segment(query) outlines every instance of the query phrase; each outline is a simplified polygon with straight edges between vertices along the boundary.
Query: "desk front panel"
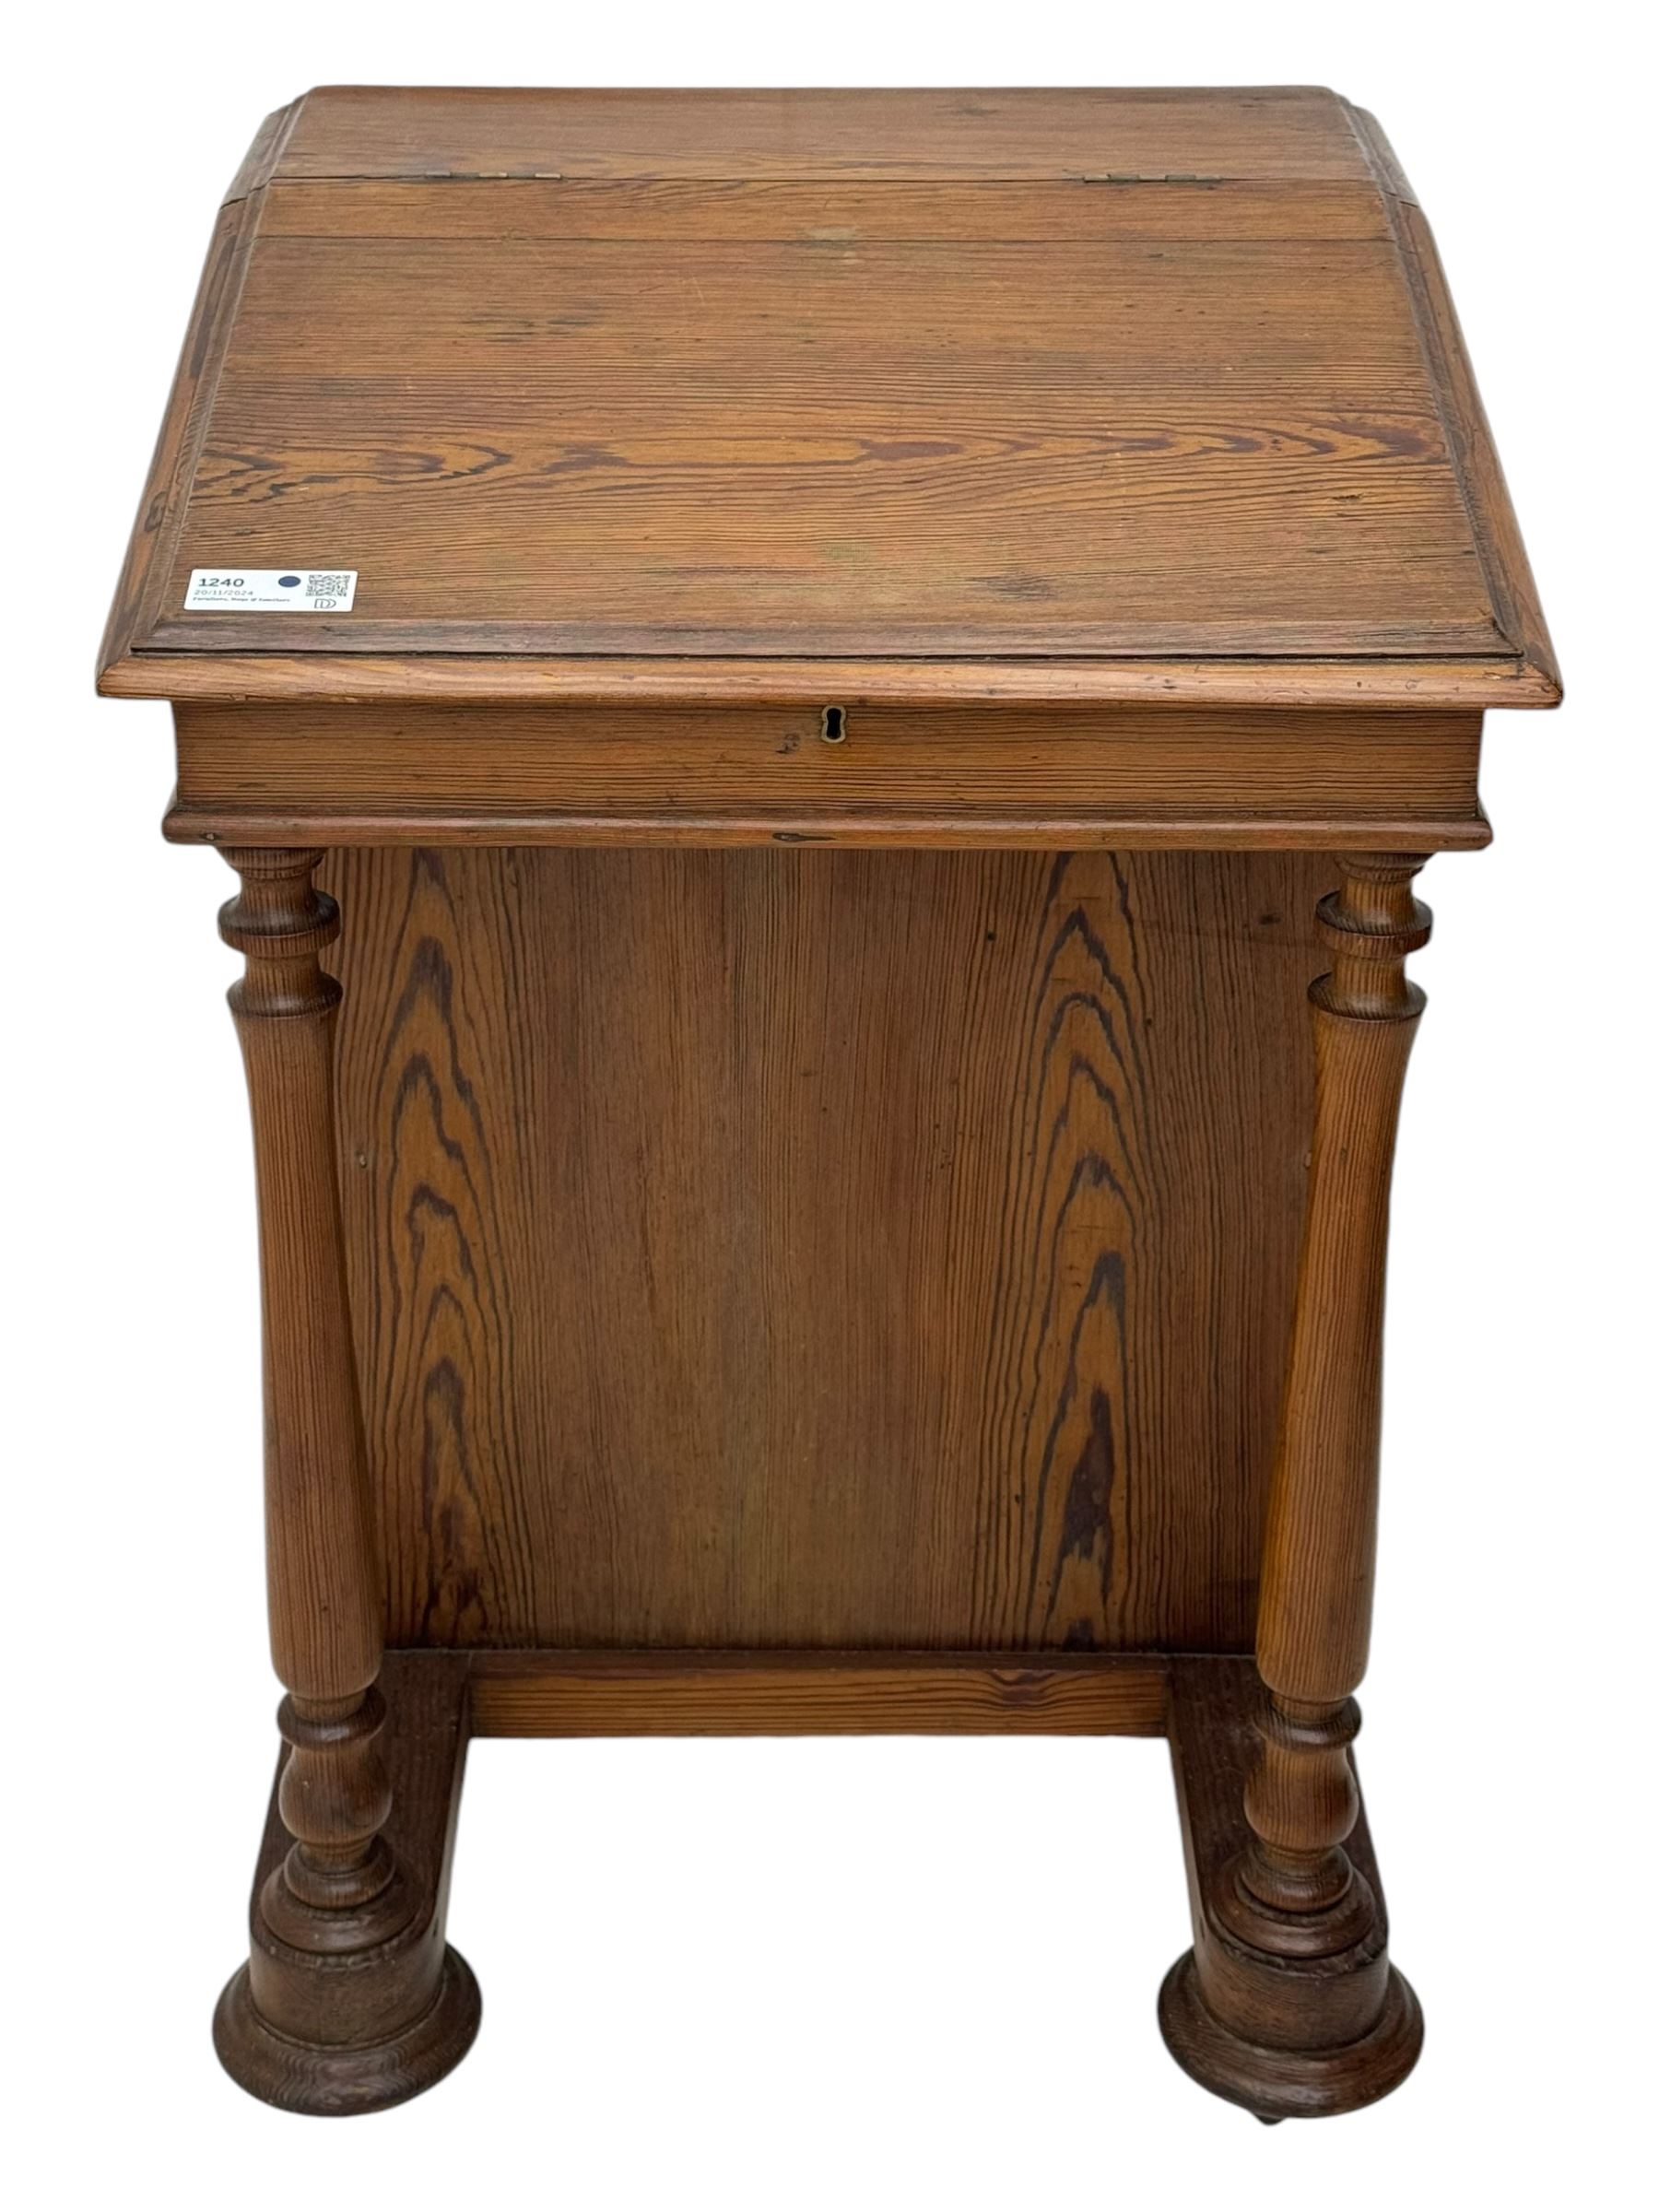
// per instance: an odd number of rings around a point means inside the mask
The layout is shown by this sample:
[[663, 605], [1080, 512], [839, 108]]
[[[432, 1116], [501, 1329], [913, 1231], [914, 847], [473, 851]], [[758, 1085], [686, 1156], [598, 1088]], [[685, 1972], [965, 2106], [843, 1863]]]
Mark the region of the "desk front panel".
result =
[[1264, 1501], [1290, 1312], [1312, 1100], [1306, 983], [1324, 965], [1312, 918], [1335, 865], [1323, 854], [382, 848], [333, 852], [321, 873], [342, 904], [339, 1128], [354, 1321], [382, 1524], [388, 1639], [398, 1645], [1038, 1650], [1248, 1649]]

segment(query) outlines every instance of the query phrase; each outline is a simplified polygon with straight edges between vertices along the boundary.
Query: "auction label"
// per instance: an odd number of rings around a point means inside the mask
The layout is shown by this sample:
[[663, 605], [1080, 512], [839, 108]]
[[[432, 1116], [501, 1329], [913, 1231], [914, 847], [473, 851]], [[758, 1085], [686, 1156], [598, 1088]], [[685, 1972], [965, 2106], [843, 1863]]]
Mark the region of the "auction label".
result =
[[353, 606], [358, 571], [309, 571], [298, 569], [263, 570], [193, 570], [184, 603], [186, 611], [229, 610], [336, 613], [349, 611]]

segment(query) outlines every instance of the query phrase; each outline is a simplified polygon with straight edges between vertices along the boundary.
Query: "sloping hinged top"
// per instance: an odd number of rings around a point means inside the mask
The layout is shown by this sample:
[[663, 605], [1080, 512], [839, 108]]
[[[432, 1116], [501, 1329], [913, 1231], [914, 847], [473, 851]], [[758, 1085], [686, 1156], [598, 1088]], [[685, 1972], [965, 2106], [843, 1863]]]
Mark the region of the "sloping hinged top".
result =
[[[223, 207], [103, 653], [105, 690], [158, 697], [508, 697], [1093, 700], [1147, 695], [1258, 703], [1550, 704], [1559, 692], [1528, 571], [1427, 227], [1371, 119], [1325, 90], [627, 93], [332, 88], [309, 94], [264, 126]], [[348, 615], [184, 611], [192, 569], [355, 569], [359, 585]]]

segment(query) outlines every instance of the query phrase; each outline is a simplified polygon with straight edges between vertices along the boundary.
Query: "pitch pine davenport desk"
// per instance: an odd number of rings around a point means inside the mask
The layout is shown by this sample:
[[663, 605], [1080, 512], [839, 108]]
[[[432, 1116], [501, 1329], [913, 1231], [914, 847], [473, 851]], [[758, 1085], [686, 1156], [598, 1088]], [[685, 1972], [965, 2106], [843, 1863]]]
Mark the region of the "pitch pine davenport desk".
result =
[[1394, 1968], [1350, 1754], [1371, 1612], [1387, 1187], [1401, 1080], [1423, 1000], [1405, 968], [1429, 931], [1413, 883], [1427, 856], [1487, 842], [1475, 782], [1483, 709], [1552, 704], [1559, 687], [1517, 534], [1425, 221], [1372, 121], [1324, 90], [655, 94], [327, 89], [267, 122], [223, 206], [107, 639], [103, 690], [174, 702], [179, 784], [167, 834], [218, 844], [241, 885], [222, 913], [253, 1113], [265, 1312], [269, 1601], [285, 1752], [253, 1890], [251, 1954], [216, 2019], [223, 2063], [255, 2096], [316, 2113], [371, 2110], [429, 2086], [468, 2048], [478, 1990], [444, 1935], [447, 1870], [468, 1735], [1012, 1730], [1170, 1736], [1196, 1935], [1162, 1992], [1164, 2035], [1196, 2079], [1265, 2118], [1340, 2112], [1394, 2088], [1419, 2048], [1418, 2004]]

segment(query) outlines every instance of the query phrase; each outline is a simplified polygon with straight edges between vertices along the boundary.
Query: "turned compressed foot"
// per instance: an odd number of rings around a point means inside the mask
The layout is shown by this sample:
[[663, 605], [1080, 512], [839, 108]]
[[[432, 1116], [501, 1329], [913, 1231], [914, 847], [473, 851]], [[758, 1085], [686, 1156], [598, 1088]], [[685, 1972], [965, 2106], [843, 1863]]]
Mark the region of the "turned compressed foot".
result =
[[279, 1769], [254, 1879], [250, 1916], [250, 1958], [223, 1992], [214, 2019], [215, 2048], [227, 2070], [251, 2094], [285, 2109], [321, 2115], [360, 2113], [401, 2102], [441, 2080], [466, 2054], [478, 2029], [482, 2002], [471, 1969], [444, 1940], [448, 1882], [467, 1735], [465, 1657], [445, 1653], [392, 1653], [382, 1664], [383, 1723], [376, 1731], [389, 1809], [373, 1861], [394, 1870], [367, 1905], [307, 1905], [288, 1886], [295, 1842], [291, 1826], [293, 1747]]
[[1253, 1837], [1244, 1812], [1248, 1784], [1256, 1769], [1266, 1694], [1248, 1660], [1180, 1661], [1171, 1672], [1171, 1742], [1185, 1843], [1195, 1940], [1162, 1984], [1158, 2011], [1166, 2043], [1182, 2067], [1206, 2088], [1265, 2119], [1327, 2117], [1365, 2106], [1398, 2087], [1418, 2059], [1423, 2020], [1414, 1993], [1388, 1959], [1385, 1906], [1356, 1779], [1343, 1860], [1352, 1877], [1324, 1913], [1277, 1912], [1239, 1888]]
[[[409, 2100], [440, 2080], [464, 2058], [477, 2033], [481, 2013], [481, 1996], [472, 1971], [459, 1953], [443, 1947], [437, 1997], [428, 2012], [378, 2041], [360, 2045], [330, 2045], [293, 2041], [272, 2029], [253, 2004], [250, 1967], [241, 1968], [222, 1994], [213, 2021], [214, 2042], [221, 2063], [240, 2086], [266, 2103], [316, 2116], [344, 2116], [383, 2109]], [[318, 1988], [319, 2010], [328, 2010], [326, 1990]]]
[[1401, 2084], [1415, 2065], [1422, 2041], [1422, 2017], [1413, 1991], [1396, 1970], [1386, 1968], [1383, 2007], [1372, 2027], [1357, 2041], [1323, 2051], [1278, 2048], [1252, 2041], [1218, 2019], [1206, 2002], [1194, 1952], [1189, 1950], [1171, 1971], [1159, 1993], [1159, 2018], [1167, 2045], [1184, 2071], [1211, 2092], [1245, 2108], [1262, 2122], [1335, 2116], [1377, 2100]]

